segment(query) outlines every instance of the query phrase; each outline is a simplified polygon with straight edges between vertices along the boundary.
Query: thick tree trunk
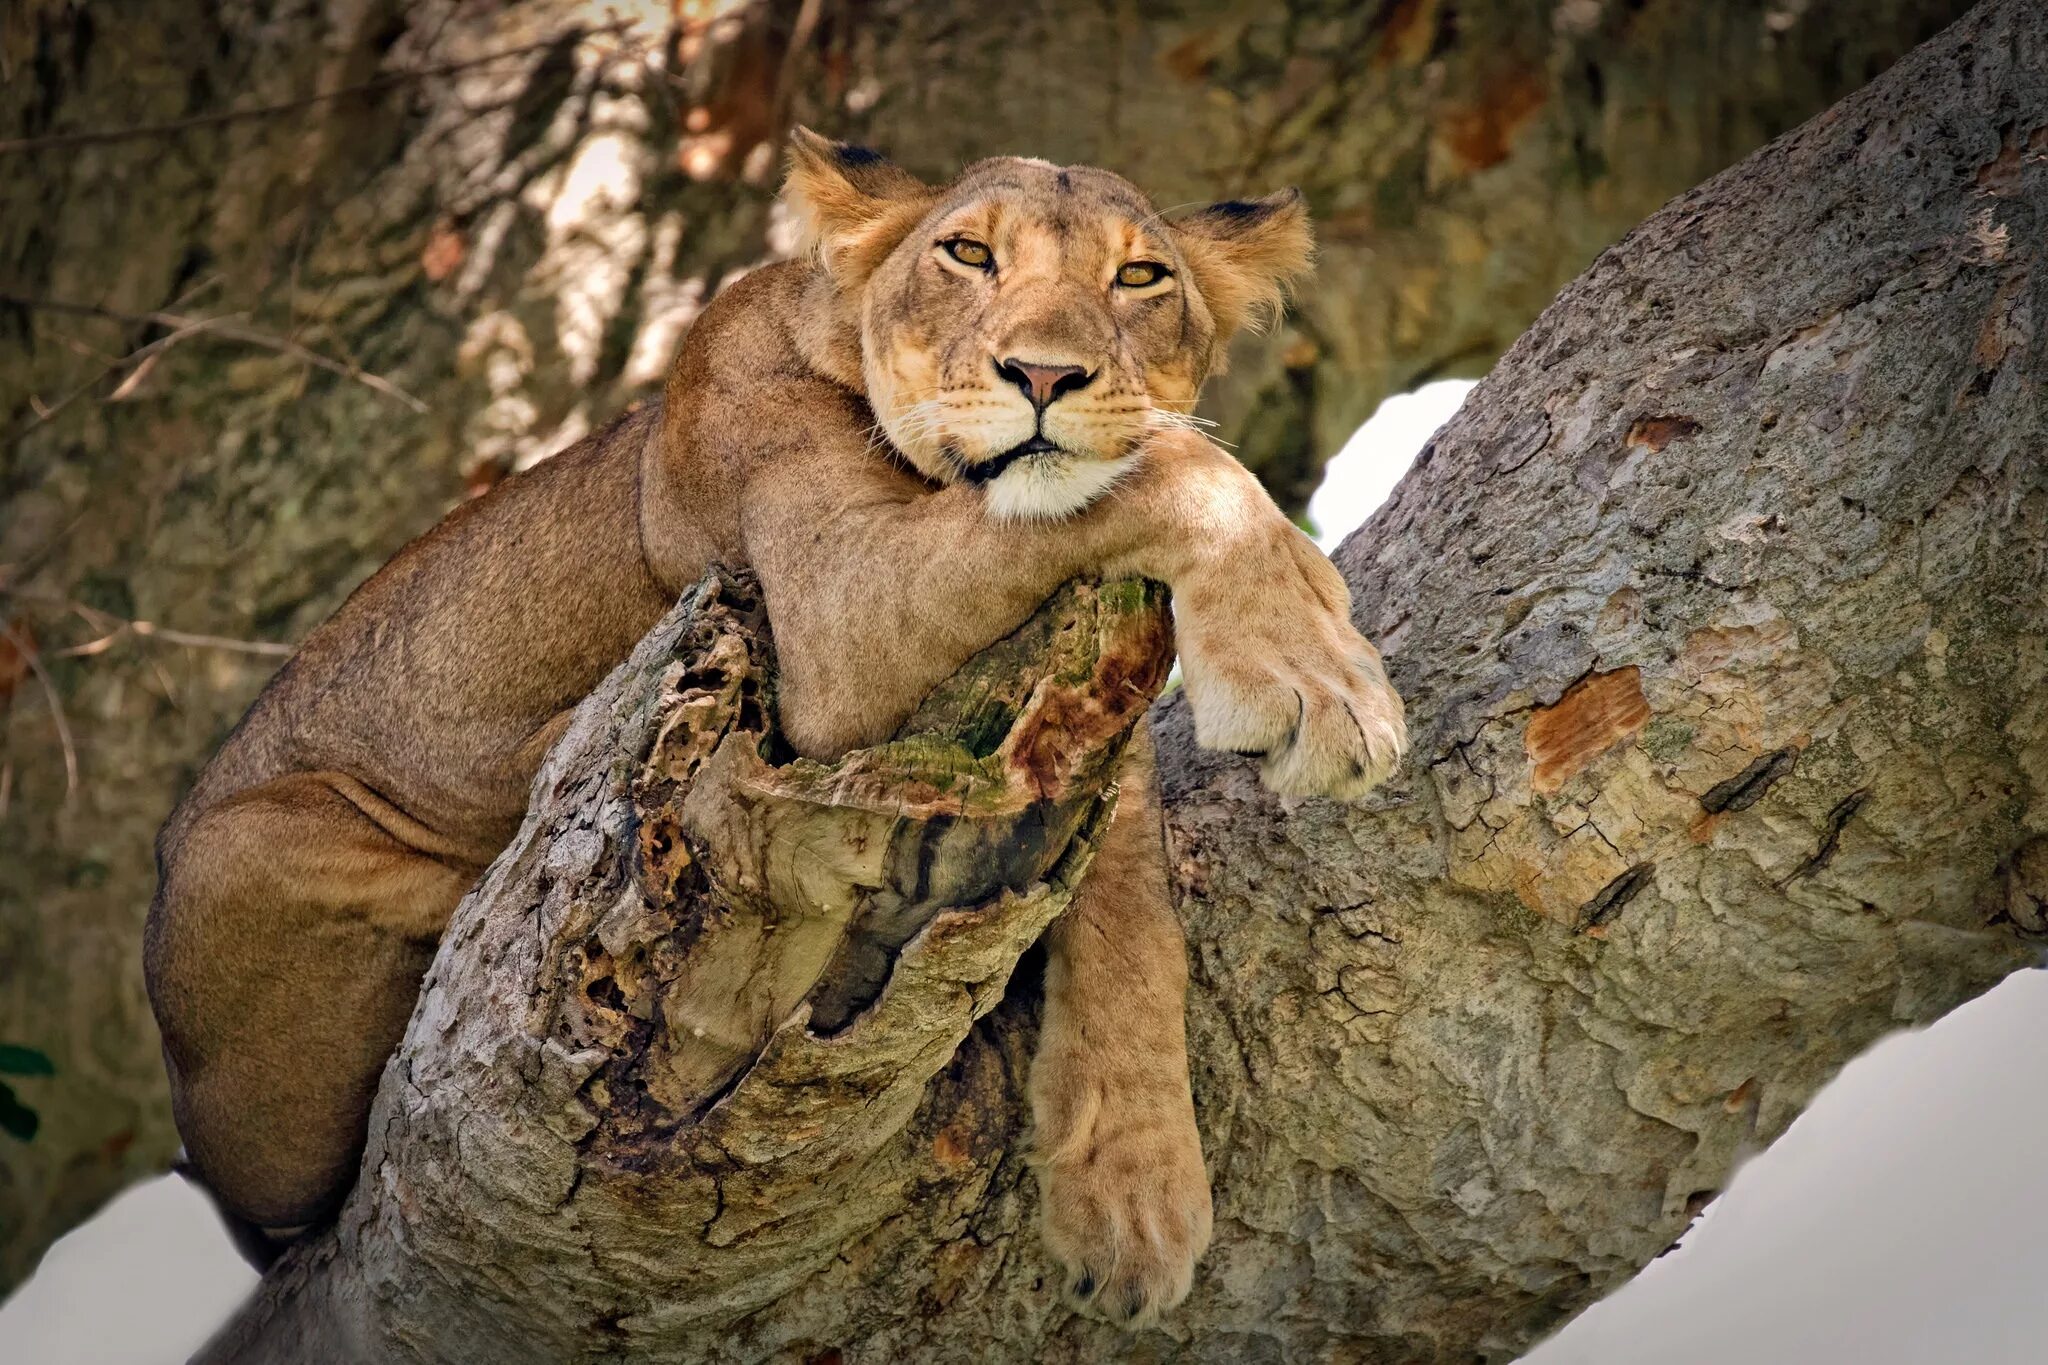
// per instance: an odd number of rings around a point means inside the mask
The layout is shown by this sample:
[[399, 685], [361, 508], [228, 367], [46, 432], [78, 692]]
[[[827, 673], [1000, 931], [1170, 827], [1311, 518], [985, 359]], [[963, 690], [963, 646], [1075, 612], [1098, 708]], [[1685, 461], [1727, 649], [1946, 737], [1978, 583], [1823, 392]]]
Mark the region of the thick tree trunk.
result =
[[1961, 9], [1960, 0], [1894, 0], [1804, 8], [1768, 0], [1653, 0], [1647, 5], [1408, 0], [1328, 16], [1310, 6], [1010, 7], [998, 23], [971, 3], [767, 3], [669, 29], [664, 6], [623, 5], [623, 28], [574, 0], [479, 6], [436, 0], [281, 0], [267, 4], [16, 0], [0, 14], [0, 615], [0, 649], [0, 1041], [41, 1047], [58, 1073], [19, 1084], [44, 1121], [31, 1144], [0, 1135], [0, 1290], [18, 1281], [49, 1242], [176, 1147], [135, 950], [152, 875], [148, 841], [178, 791], [294, 640], [405, 539], [508, 466], [540, 457], [648, 390], [703, 297], [781, 242], [769, 201], [775, 131], [791, 117], [885, 146], [933, 175], [989, 151], [1035, 151], [1127, 169], [1170, 204], [1300, 181], [1324, 223], [1324, 271], [1298, 322], [1245, 352], [1215, 407], [1283, 500], [1299, 506], [1333, 443], [1383, 395], [1431, 374], [1476, 369], [1506, 345], [1562, 281], [1655, 204], [1859, 84]]
[[1268, 798], [1245, 760], [1197, 754], [1181, 704], [1155, 709], [1178, 882], [1197, 961], [1191, 1049], [1218, 1201], [1218, 1238], [1192, 1299], [1159, 1330], [1132, 1339], [1064, 1309], [1033, 1233], [1016, 1098], [1031, 992], [1016, 988], [972, 1030], [1050, 906], [944, 916], [904, 952], [880, 1001], [844, 1034], [814, 1038], [800, 1013], [776, 1031], [721, 1107], [648, 1106], [646, 1088], [589, 1085], [636, 1045], [561, 1021], [606, 939], [579, 922], [632, 867], [631, 842], [568, 816], [634, 746], [559, 749], [525, 833], [466, 906], [384, 1087], [367, 1173], [336, 1234], [291, 1257], [217, 1358], [314, 1358], [343, 1341], [373, 1360], [1503, 1360], [1643, 1266], [1844, 1061], [1884, 1031], [1932, 1019], [2037, 956], [2048, 921], [2048, 338], [2048, 23], [2029, 0], [1992, 0], [1872, 87], [1654, 216], [1571, 286], [1504, 359], [1375, 520], [1337, 556], [1410, 704], [1417, 751], [1400, 780], [1363, 807]]

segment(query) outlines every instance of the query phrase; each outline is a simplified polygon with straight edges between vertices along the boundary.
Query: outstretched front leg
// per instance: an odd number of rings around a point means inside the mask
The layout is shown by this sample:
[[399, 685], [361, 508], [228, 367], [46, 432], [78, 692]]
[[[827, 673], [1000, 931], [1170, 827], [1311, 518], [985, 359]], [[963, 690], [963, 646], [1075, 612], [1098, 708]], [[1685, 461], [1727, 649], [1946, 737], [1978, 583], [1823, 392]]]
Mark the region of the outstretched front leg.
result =
[[[1196, 435], [1161, 433], [1136, 460], [1119, 492], [1063, 522], [995, 523], [978, 488], [957, 484], [933, 491], [870, 457], [761, 477], [748, 492], [746, 550], [764, 585], [780, 666], [777, 706], [784, 730], [800, 753], [826, 757], [888, 736], [931, 687], [1025, 618], [1066, 579], [1081, 574], [1146, 577], [1169, 585], [1198, 742], [1260, 756], [1265, 783], [1286, 794], [1358, 797], [1390, 772], [1403, 750], [1402, 709], [1373, 647], [1352, 626], [1347, 584], [1238, 463]], [[1210, 1208], [1189, 1093], [1184, 1032], [1185, 952], [1170, 900], [1148, 763], [1143, 780], [1130, 781], [1097, 863], [1049, 942], [1046, 1026], [1031, 1086], [1044, 1180], [1044, 1231], [1076, 1294], [1124, 1323], [1143, 1322], [1183, 1298], [1210, 1233]], [[820, 431], [800, 443], [807, 452], [846, 451], [845, 434]]]
[[1191, 1096], [1185, 1038], [1186, 949], [1171, 899], [1149, 728], [1141, 723], [1122, 767], [1115, 816], [1074, 903], [1048, 932], [1044, 1020], [1029, 1083], [1034, 1123], [1033, 1155], [1042, 1183], [1042, 1226], [1047, 1246], [1063, 1266], [1068, 1296], [1124, 1325], [1141, 1325], [1184, 1299], [1211, 1232], [1211, 1201]]
[[1337, 570], [1273, 503], [1248, 470], [1197, 434], [1155, 433], [1115, 493], [1065, 521], [997, 523], [974, 485], [933, 490], [866, 454], [857, 429], [820, 427], [800, 436], [809, 466], [766, 467], [748, 488], [744, 521], [747, 559], [760, 575], [774, 627], [780, 671], [778, 707], [784, 729], [800, 753], [826, 758], [887, 737], [935, 684], [1024, 620], [1063, 582], [1080, 574], [1143, 577], [1168, 584], [1198, 743], [1257, 756], [1267, 785], [1286, 794], [1358, 797], [1389, 774], [1404, 748], [1402, 709], [1373, 647], [1351, 624], [1349, 590]]

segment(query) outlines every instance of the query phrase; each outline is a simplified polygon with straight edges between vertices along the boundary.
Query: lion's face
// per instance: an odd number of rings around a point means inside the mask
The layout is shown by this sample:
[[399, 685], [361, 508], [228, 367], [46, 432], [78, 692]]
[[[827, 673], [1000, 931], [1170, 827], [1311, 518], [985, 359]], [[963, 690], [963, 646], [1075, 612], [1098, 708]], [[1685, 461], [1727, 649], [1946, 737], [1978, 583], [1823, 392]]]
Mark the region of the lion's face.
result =
[[1153, 426], [1186, 421], [1210, 361], [1216, 325], [1171, 233], [1133, 188], [1110, 174], [1008, 159], [975, 167], [899, 244], [867, 284], [862, 321], [863, 369], [870, 406], [894, 446], [929, 478], [985, 483], [998, 516], [1058, 516], [1084, 506], [1108, 486]]
[[1276, 299], [1284, 278], [1306, 264], [1306, 220], [1292, 192], [1259, 201], [1235, 201], [1168, 223], [1132, 185], [1105, 171], [1011, 158], [978, 162], [947, 186], [932, 190], [870, 153], [799, 134], [790, 191], [857, 323], [860, 378], [880, 436], [930, 480], [986, 485], [992, 515], [1058, 518], [1083, 508], [1115, 483], [1155, 429], [1192, 425], [1194, 401], [1231, 331]]

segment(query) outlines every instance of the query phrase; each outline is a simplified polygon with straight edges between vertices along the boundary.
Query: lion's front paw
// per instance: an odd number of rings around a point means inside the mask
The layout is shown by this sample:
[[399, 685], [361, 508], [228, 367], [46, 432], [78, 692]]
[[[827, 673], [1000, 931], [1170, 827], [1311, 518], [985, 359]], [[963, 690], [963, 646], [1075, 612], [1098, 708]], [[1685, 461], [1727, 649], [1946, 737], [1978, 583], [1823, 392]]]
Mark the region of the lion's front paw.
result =
[[1232, 578], [1175, 603], [1185, 683], [1199, 742], [1203, 747], [1259, 756], [1265, 785], [1282, 794], [1358, 799], [1397, 768], [1406, 744], [1403, 704], [1387, 680], [1378, 652], [1350, 624], [1348, 591], [1334, 567], [1298, 531], [1275, 561], [1250, 564]]
[[1118, 1325], [1137, 1329], [1179, 1303], [1189, 1293], [1196, 1264], [1208, 1244], [1213, 1225], [1210, 1192], [1192, 1116], [1172, 1121], [1109, 1127], [1100, 1121], [1084, 1150], [1056, 1154], [1042, 1164], [1043, 1236], [1064, 1271], [1066, 1295], [1078, 1306], [1099, 1313]]

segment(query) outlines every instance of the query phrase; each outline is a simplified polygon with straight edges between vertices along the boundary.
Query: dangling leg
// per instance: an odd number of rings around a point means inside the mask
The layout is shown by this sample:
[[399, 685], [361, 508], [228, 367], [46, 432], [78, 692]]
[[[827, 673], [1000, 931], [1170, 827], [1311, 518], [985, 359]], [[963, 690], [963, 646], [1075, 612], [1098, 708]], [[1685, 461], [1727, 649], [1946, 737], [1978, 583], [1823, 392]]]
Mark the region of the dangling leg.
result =
[[1191, 1096], [1185, 1036], [1186, 947], [1171, 900], [1149, 727], [1141, 724], [1122, 768], [1115, 818], [1073, 904], [1048, 932], [1044, 1024], [1030, 1079], [1035, 1159], [1041, 1170], [1044, 1236], [1069, 1275], [1069, 1293], [1124, 1324], [1144, 1322], [1183, 1299], [1211, 1233], [1211, 1201]]

